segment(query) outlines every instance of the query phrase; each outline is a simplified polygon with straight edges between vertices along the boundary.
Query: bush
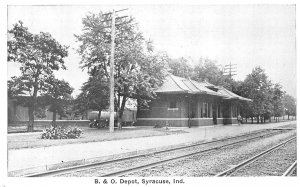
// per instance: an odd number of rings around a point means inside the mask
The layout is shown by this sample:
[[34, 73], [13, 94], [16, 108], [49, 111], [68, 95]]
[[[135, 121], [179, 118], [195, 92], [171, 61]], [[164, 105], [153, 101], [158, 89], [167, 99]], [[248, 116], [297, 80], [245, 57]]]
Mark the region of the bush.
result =
[[161, 128], [164, 127], [160, 124], [155, 124], [154, 128]]
[[165, 127], [166, 130], [170, 129], [169, 128], [168, 129], [169, 125], [168, 123], [162, 123], [164, 124], [160, 123], [159, 124], [155, 124], [154, 128], [161, 128]]
[[77, 127], [65, 129], [59, 126], [58, 127], [54, 127], [46, 128], [47, 129], [43, 130], [42, 137], [40, 138], [45, 139], [74, 139], [79, 138], [82, 133], [82, 131], [78, 128]]

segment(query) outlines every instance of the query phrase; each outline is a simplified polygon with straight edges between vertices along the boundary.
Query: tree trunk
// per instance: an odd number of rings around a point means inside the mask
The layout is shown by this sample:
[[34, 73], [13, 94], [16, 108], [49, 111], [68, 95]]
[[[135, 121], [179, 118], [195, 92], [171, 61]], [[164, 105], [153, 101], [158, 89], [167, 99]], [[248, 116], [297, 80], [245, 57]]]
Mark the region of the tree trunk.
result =
[[33, 108], [35, 107], [31, 106], [30, 106], [28, 110], [29, 121], [28, 124], [27, 131], [29, 132], [33, 132], [34, 118], [34, 111], [33, 113], [34, 109]]
[[252, 116], [251, 119], [252, 122], [251, 122], [253, 125], [253, 118]]
[[259, 125], [259, 116], [257, 116], [257, 122]]
[[140, 99], [137, 99], [137, 111], [136, 116], [139, 116], [139, 112], [141, 111], [139, 111], [140, 105]]
[[29, 116], [29, 121], [27, 131], [29, 132], [33, 132], [34, 128], [33, 129], [34, 121], [34, 113], [36, 104], [38, 88], [38, 78], [40, 71], [38, 68], [35, 76], [35, 79], [33, 87], [33, 94], [31, 98], [31, 101], [28, 112]]
[[97, 117], [99, 121], [100, 124], [101, 115], [102, 109], [103, 108], [99, 108], [98, 111], [98, 117]]
[[289, 121], [289, 117], [290, 117], [288, 114], [288, 119]]
[[33, 130], [34, 120], [34, 114], [36, 103], [37, 97], [38, 85], [36, 84], [35, 83], [34, 90], [31, 101], [30, 105], [32, 105], [29, 108], [28, 112], [29, 114], [29, 122], [27, 131], [29, 132], [33, 132], [34, 128]]
[[55, 111], [53, 111], [52, 121], [52, 125], [55, 129], [57, 127], [56, 120], [56, 116], [57, 112]]
[[118, 90], [118, 96], [117, 103], [117, 107], [120, 107], [120, 92]]
[[84, 118], [84, 117], [88, 120], [89, 119], [88, 112], [89, 111], [85, 111], [83, 115], [83, 120]]
[[118, 122], [118, 126], [120, 130], [122, 127], [121, 121], [122, 119], [125, 106], [127, 97], [125, 96], [123, 96], [120, 110], [119, 109]]

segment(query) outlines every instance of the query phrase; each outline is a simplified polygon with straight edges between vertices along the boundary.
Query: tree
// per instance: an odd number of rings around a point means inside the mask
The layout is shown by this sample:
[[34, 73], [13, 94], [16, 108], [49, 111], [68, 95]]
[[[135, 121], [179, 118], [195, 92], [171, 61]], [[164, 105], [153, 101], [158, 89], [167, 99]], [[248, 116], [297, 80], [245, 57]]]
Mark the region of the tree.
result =
[[223, 86], [228, 89], [231, 90], [232, 90], [233, 79], [232, 81], [228, 76], [224, 75], [222, 70], [216, 65], [216, 61], [208, 59], [209, 58], [200, 58], [200, 59], [197, 65], [195, 66], [194, 71], [192, 78], [197, 81], [204, 82], [202, 81], [207, 81], [210, 83], [217, 85]]
[[13, 76], [13, 78], [12, 76], [10, 81], [9, 79], [7, 83], [8, 93], [7, 91], [8, 98], [12, 98], [19, 95], [24, 95], [24, 92], [26, 88], [24, 87], [27, 85], [23, 84], [23, 83], [20, 77]]
[[180, 57], [182, 58], [174, 59], [169, 59], [169, 60], [168, 64], [170, 69], [170, 73], [171, 73], [176, 76], [187, 78], [191, 78], [191, 76], [193, 73], [194, 69], [188, 64], [188, 60], [186, 58]]
[[[160, 55], [152, 55], [153, 48], [150, 42], [145, 40], [141, 33], [138, 30], [137, 25], [132, 17], [128, 21], [116, 24], [115, 53], [115, 89], [116, 92], [115, 97], [119, 121], [122, 117], [126, 101], [129, 97], [141, 98], [140, 94], [144, 94], [147, 90], [147, 95], [152, 95], [153, 91], [162, 81], [162, 79], [166, 73], [165, 70], [165, 59]], [[110, 55], [111, 30], [110, 25], [110, 15], [101, 13], [97, 14], [89, 14], [82, 20], [83, 26], [83, 33], [80, 35], [75, 35], [80, 45], [78, 52], [81, 56], [81, 60], [82, 68], [88, 68], [90, 76], [94, 76], [93, 72], [95, 68], [100, 73], [104, 80], [109, 80], [109, 73], [110, 60], [106, 57]], [[156, 64], [149, 64], [151, 63], [158, 63]], [[149, 69], [145, 69], [146, 66]]]
[[297, 109], [296, 99], [290, 95], [288, 94], [284, 94], [282, 101], [283, 99], [283, 105], [285, 109], [285, 112], [288, 116], [288, 120], [291, 115], [293, 116], [296, 116], [296, 107]]
[[11, 81], [12, 87], [16, 89], [20, 89], [18, 93], [24, 92], [23, 93], [30, 96], [29, 107], [28, 115], [29, 115], [28, 131], [33, 131], [34, 117], [34, 112], [36, 107], [37, 97], [40, 92], [43, 92], [45, 80], [49, 78], [53, 73], [61, 68], [66, 69], [64, 63], [64, 59], [68, 54], [67, 47], [60, 44], [48, 33], [41, 32], [38, 34], [33, 34], [29, 32], [27, 27], [24, 27], [22, 22], [20, 21], [14, 25], [12, 29], [8, 31], [9, 36], [8, 45], [8, 61], [12, 61], [17, 62], [21, 65], [20, 70], [22, 74], [20, 77], [14, 77]]
[[243, 91], [242, 92], [242, 96], [249, 98], [253, 100], [254, 101], [246, 104], [250, 105], [248, 106], [246, 111], [244, 112], [247, 112], [246, 116], [257, 117], [257, 121], [259, 124], [259, 118], [261, 118], [272, 112], [272, 107], [271, 103], [272, 95], [272, 89], [271, 91], [272, 84], [270, 80], [268, 80], [268, 78], [263, 69], [259, 67], [255, 67], [252, 71], [252, 73], [248, 75], [247, 76], [243, 83], [242, 87]]
[[73, 102], [72, 105], [72, 111], [73, 111], [75, 115], [74, 116], [76, 117], [81, 116], [81, 119], [84, 119], [84, 116], [87, 115], [87, 111], [89, 110], [88, 102], [88, 98], [86, 94], [88, 93], [85, 92], [81, 92], [76, 98]]
[[285, 93], [284, 92], [282, 89], [282, 86], [279, 84], [275, 84], [272, 89], [272, 98], [271, 102], [272, 106], [272, 112], [275, 117], [279, 117], [283, 115], [284, 113], [284, 109], [283, 102], [282, 100]]
[[240, 86], [240, 82], [237, 82], [232, 79], [227, 75], [224, 75], [223, 71], [216, 65], [216, 61], [215, 60], [211, 60], [207, 58], [200, 58], [197, 64], [193, 67], [188, 63], [188, 59], [181, 57], [182, 58], [174, 59], [169, 59], [168, 62], [169, 67], [172, 74], [180, 77], [190, 78], [197, 81], [202, 82], [206, 81], [213, 84], [217, 85], [222, 86], [230, 90], [235, 91]]
[[66, 108], [69, 104], [71, 99], [72, 99], [71, 95], [74, 89], [69, 85], [69, 83], [63, 80], [59, 80], [54, 78], [55, 77], [49, 77], [45, 82], [45, 87], [47, 91], [44, 95], [48, 97], [48, 102], [50, 105], [49, 111], [53, 112], [52, 125], [54, 127], [56, 127], [56, 117], [57, 113], [61, 116], [65, 115], [66, 113]]
[[100, 72], [96, 72], [98, 73], [93, 76], [89, 77], [88, 81], [84, 84], [81, 90], [84, 92], [85, 98], [86, 104], [87, 102], [88, 109], [97, 110], [98, 112], [98, 120], [100, 120], [101, 115], [101, 111], [108, 108], [109, 104], [109, 86], [107, 80], [103, 77], [101, 76]]

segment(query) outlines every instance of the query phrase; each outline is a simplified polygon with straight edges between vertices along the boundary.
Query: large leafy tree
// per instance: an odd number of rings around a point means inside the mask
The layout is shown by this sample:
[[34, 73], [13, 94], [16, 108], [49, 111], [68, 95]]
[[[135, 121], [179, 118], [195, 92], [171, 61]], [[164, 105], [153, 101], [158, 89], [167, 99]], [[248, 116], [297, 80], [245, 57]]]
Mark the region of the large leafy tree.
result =
[[217, 85], [223, 86], [228, 89], [231, 90], [232, 90], [236, 87], [236, 83], [234, 80], [230, 79], [230, 77], [226, 75], [224, 75], [223, 71], [218, 67], [215, 60], [213, 60], [206, 58], [200, 58], [198, 62], [194, 68], [192, 79], [202, 82], [203, 81], [207, 81], [210, 83]]
[[228, 89], [234, 91], [239, 85], [239, 83], [233, 80], [228, 76], [224, 74], [222, 70], [216, 65], [217, 61], [206, 58], [201, 57], [194, 67], [188, 63], [188, 59], [181, 57], [182, 58], [172, 59], [171, 58], [168, 60], [169, 72], [177, 76], [181, 77], [190, 78], [197, 81], [201, 82], [206, 81], [213, 84], [223, 86]]
[[288, 94], [284, 94], [283, 99], [282, 98], [283, 105], [285, 109], [285, 112], [288, 116], [288, 120], [290, 116], [296, 116], [296, 107], [297, 109], [296, 99], [292, 96]]
[[282, 89], [282, 86], [279, 84], [274, 84], [272, 90], [273, 96], [272, 94], [272, 99], [270, 103], [272, 104], [272, 112], [275, 117], [279, 117], [283, 115], [284, 113], [284, 111], [283, 100], [282, 100], [285, 93], [284, 92]]
[[81, 90], [83, 91], [82, 96], [85, 96], [84, 99], [86, 103], [88, 109], [97, 110], [98, 112], [98, 120], [100, 120], [101, 115], [101, 111], [108, 108], [109, 104], [109, 86], [107, 80], [103, 79], [99, 71], [98, 73], [97, 71], [98, 75], [96, 74], [93, 76], [89, 77], [88, 82], [84, 83]]
[[12, 90], [15, 91], [11, 93], [23, 93], [29, 96], [29, 101], [27, 102], [29, 106], [29, 110], [28, 112], [29, 116], [28, 131], [33, 131], [34, 117], [34, 112], [36, 107], [37, 99], [38, 94], [43, 91], [45, 80], [52, 76], [53, 72], [61, 68], [66, 69], [64, 63], [64, 59], [68, 54], [67, 47], [60, 44], [48, 33], [41, 32], [38, 34], [33, 34], [29, 32], [27, 27], [23, 26], [23, 24], [20, 20], [18, 23], [14, 24], [12, 29], [8, 31], [9, 39], [7, 43], [8, 53], [8, 61], [18, 62], [20, 65], [21, 76], [12, 78], [11, 82], [10, 82]]
[[168, 64], [170, 69], [170, 73], [171, 73], [176, 76], [187, 78], [191, 78], [192, 75], [194, 70], [192, 66], [189, 64], [187, 59], [183, 57], [175, 59], [169, 59]]
[[[161, 55], [153, 55], [152, 53], [153, 47], [149, 41], [146, 41], [139, 31], [136, 23], [132, 17], [129, 20], [121, 22], [117, 21], [116, 27], [115, 50], [115, 89], [116, 93], [115, 97], [117, 109], [119, 113], [118, 117], [121, 119], [127, 99], [131, 97], [142, 98], [141, 94], [144, 94], [153, 96], [153, 90], [161, 83], [165, 73], [165, 58]], [[83, 26], [82, 35], [75, 35], [80, 45], [78, 52], [81, 56], [81, 60], [82, 68], [88, 68], [90, 76], [94, 76], [93, 72], [101, 73], [102, 79], [108, 81], [109, 79], [109, 71], [110, 61], [107, 55], [110, 56], [111, 36], [110, 15], [101, 13], [97, 14], [89, 14], [82, 20]]]
[[80, 115], [81, 119], [84, 119], [84, 116], [87, 116], [87, 111], [89, 110], [88, 101], [87, 93], [85, 92], [81, 92], [72, 103], [72, 109], [71, 109], [74, 114], [74, 117], [79, 117]]
[[71, 95], [74, 89], [70, 86], [68, 82], [54, 78], [55, 77], [49, 77], [45, 82], [45, 87], [47, 91], [45, 94], [46, 98], [48, 99], [48, 103], [46, 104], [50, 104], [49, 111], [53, 112], [52, 121], [52, 126], [54, 127], [58, 126], [56, 124], [57, 113], [61, 116], [67, 115], [66, 114], [66, 109], [70, 103], [72, 99]]
[[243, 96], [247, 97], [253, 100], [253, 102], [247, 103], [250, 106], [245, 108], [247, 108], [247, 112], [246, 116], [252, 116], [250, 117], [256, 116], [258, 121], [260, 116], [261, 117], [262, 117], [272, 112], [272, 106], [271, 102], [273, 94], [272, 91], [272, 84], [268, 77], [263, 69], [259, 67], [255, 67], [252, 71], [251, 74], [247, 75], [246, 79], [244, 80], [242, 88], [243, 88]]

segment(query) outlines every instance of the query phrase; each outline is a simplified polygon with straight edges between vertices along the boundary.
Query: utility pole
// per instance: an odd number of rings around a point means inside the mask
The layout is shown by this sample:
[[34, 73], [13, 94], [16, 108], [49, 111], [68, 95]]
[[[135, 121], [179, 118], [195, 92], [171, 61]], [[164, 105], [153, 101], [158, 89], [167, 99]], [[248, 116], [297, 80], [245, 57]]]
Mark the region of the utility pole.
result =
[[[115, 13], [127, 10], [129, 9], [123, 9], [118, 11], [112, 10], [114, 11], [105, 14], [103, 15], [107, 15], [111, 14], [111, 19], [112, 17], [111, 24], [111, 49], [110, 68], [110, 81], [109, 79], [110, 85], [110, 105], [109, 109], [110, 113], [109, 128], [109, 132], [114, 132], [114, 57], [115, 39], [115, 29], [116, 25], [115, 23], [116, 19], [121, 19], [129, 16], [125, 16], [116, 18], [116, 17]], [[122, 23], [121, 24], [117, 24], [117, 25], [121, 25]]]
[[236, 67], [237, 64], [231, 64], [231, 61], [230, 64], [226, 65], [225, 64], [224, 70], [224, 74], [230, 75], [229, 76], [232, 81], [232, 76], [237, 75], [235, 73], [237, 72]]
[[224, 74], [229, 75], [230, 79], [231, 92], [233, 89], [233, 81], [232, 77], [235, 75], [236, 75], [237, 70], [236, 69], [237, 64], [231, 64], [231, 61], [230, 64], [226, 65], [225, 64], [224, 70]]
[[114, 53], [115, 35], [115, 12], [113, 9], [112, 16], [112, 21], [111, 46], [111, 53], [110, 70], [110, 108], [110, 115], [109, 128], [109, 132], [114, 132]]

